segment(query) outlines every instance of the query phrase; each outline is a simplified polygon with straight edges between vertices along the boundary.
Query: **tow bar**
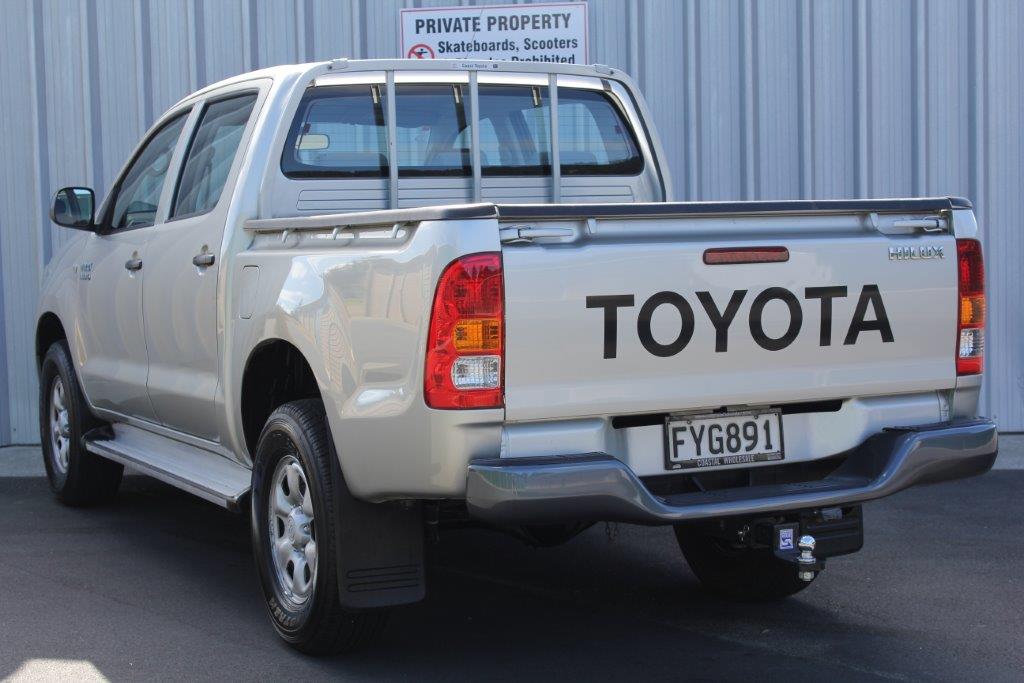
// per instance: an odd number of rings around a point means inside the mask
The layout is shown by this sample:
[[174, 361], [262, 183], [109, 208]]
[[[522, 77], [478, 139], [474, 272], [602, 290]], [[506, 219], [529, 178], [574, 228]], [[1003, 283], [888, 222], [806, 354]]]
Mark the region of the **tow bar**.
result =
[[829, 508], [802, 512], [797, 519], [790, 519], [772, 524], [767, 528], [763, 521], [759, 536], [763, 537], [770, 535], [773, 552], [778, 559], [794, 564], [800, 580], [807, 582], [813, 581], [816, 575], [824, 570], [826, 558], [858, 551], [863, 543], [861, 508], [856, 506], [848, 508]]

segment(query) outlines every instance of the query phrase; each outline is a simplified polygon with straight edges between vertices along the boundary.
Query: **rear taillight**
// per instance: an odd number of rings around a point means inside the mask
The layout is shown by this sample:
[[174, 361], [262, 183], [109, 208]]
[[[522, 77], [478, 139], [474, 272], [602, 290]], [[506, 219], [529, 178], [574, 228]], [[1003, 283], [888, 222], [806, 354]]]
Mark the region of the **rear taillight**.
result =
[[445, 409], [472, 408], [499, 408], [503, 406], [502, 382], [504, 359], [504, 303], [501, 255], [497, 253], [481, 253], [462, 257], [449, 264], [440, 277], [435, 295], [429, 329], [424, 382], [425, 401], [429, 407]]
[[959, 304], [958, 309], [957, 375], [979, 374], [983, 371], [984, 348], [984, 332], [986, 305], [984, 287], [984, 271], [981, 244], [975, 239], [957, 239]]

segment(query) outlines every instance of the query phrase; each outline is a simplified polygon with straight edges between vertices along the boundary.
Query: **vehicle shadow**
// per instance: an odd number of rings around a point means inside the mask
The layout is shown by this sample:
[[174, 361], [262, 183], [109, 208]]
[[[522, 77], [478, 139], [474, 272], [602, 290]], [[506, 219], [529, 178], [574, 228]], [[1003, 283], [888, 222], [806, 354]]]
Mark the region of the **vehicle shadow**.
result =
[[[0, 625], [0, 679], [36, 660], [85, 661], [108, 678], [250, 678], [416, 680], [597, 678], [749, 678], [753, 675], [794, 676], [811, 668], [820, 676], [875, 678], [894, 654], [865, 655], [855, 667], [841, 662], [823, 644], [866, 635], [864, 624], [842, 619], [816, 600], [814, 585], [800, 597], [772, 605], [730, 605], [704, 595], [687, 569], [669, 529], [620, 526], [610, 534], [599, 524], [564, 546], [538, 550], [508, 536], [478, 529], [449, 532], [428, 549], [428, 598], [421, 604], [395, 610], [381, 643], [363, 652], [338, 658], [309, 658], [278, 642], [266, 616], [249, 550], [248, 520], [144, 477], [131, 477], [114, 506], [81, 510], [64, 507], [53, 501], [43, 479], [0, 479], [0, 535], [11, 544], [0, 555], [0, 585], [6, 586]], [[880, 643], [891, 635], [885, 625], [865, 629]]]

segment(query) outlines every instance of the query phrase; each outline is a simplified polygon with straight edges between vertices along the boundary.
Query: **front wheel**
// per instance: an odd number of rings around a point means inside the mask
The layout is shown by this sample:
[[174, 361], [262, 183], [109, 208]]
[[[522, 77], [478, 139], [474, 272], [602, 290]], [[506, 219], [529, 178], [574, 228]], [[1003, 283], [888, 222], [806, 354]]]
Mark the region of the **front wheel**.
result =
[[694, 527], [686, 525], [676, 525], [675, 530], [676, 538], [684, 556], [693, 572], [705, 588], [715, 594], [728, 599], [749, 602], [778, 600], [802, 591], [811, 583], [801, 580], [798, 576], [796, 565], [777, 558], [770, 548], [737, 547], [725, 540], [706, 533]]
[[54, 343], [47, 351], [40, 368], [39, 401], [40, 435], [45, 468], [51, 488], [61, 502], [70, 505], [87, 505], [106, 502], [115, 497], [121, 481], [123, 466], [86, 451], [82, 444], [82, 435], [101, 424], [91, 413], [79, 386], [67, 343], [63, 340]]
[[252, 537], [256, 563], [271, 619], [279, 636], [301, 652], [322, 655], [351, 651], [367, 644], [377, 637], [385, 622], [386, 614], [380, 610], [350, 611], [339, 605], [337, 550], [339, 536], [335, 521], [338, 507], [333, 469], [338, 467], [322, 403], [316, 400], [302, 400], [283, 405], [270, 416], [259, 438], [253, 472]]

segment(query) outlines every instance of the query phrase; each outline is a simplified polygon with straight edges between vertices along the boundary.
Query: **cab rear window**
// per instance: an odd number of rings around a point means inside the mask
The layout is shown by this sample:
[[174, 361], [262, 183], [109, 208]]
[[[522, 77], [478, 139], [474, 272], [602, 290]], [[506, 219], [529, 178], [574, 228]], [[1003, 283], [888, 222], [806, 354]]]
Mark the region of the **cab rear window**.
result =
[[[291, 127], [282, 158], [282, 172], [292, 178], [386, 178], [390, 171], [387, 151], [386, 98], [382, 84], [311, 87], [304, 96]], [[472, 158], [468, 85], [460, 84], [400, 84], [395, 87], [396, 151], [399, 177], [470, 177]], [[550, 104], [547, 87], [479, 85], [481, 173], [485, 176], [545, 176], [551, 174]], [[558, 88], [558, 136], [561, 175], [635, 175], [644, 168], [633, 133], [612, 99], [605, 92], [571, 88]]]

